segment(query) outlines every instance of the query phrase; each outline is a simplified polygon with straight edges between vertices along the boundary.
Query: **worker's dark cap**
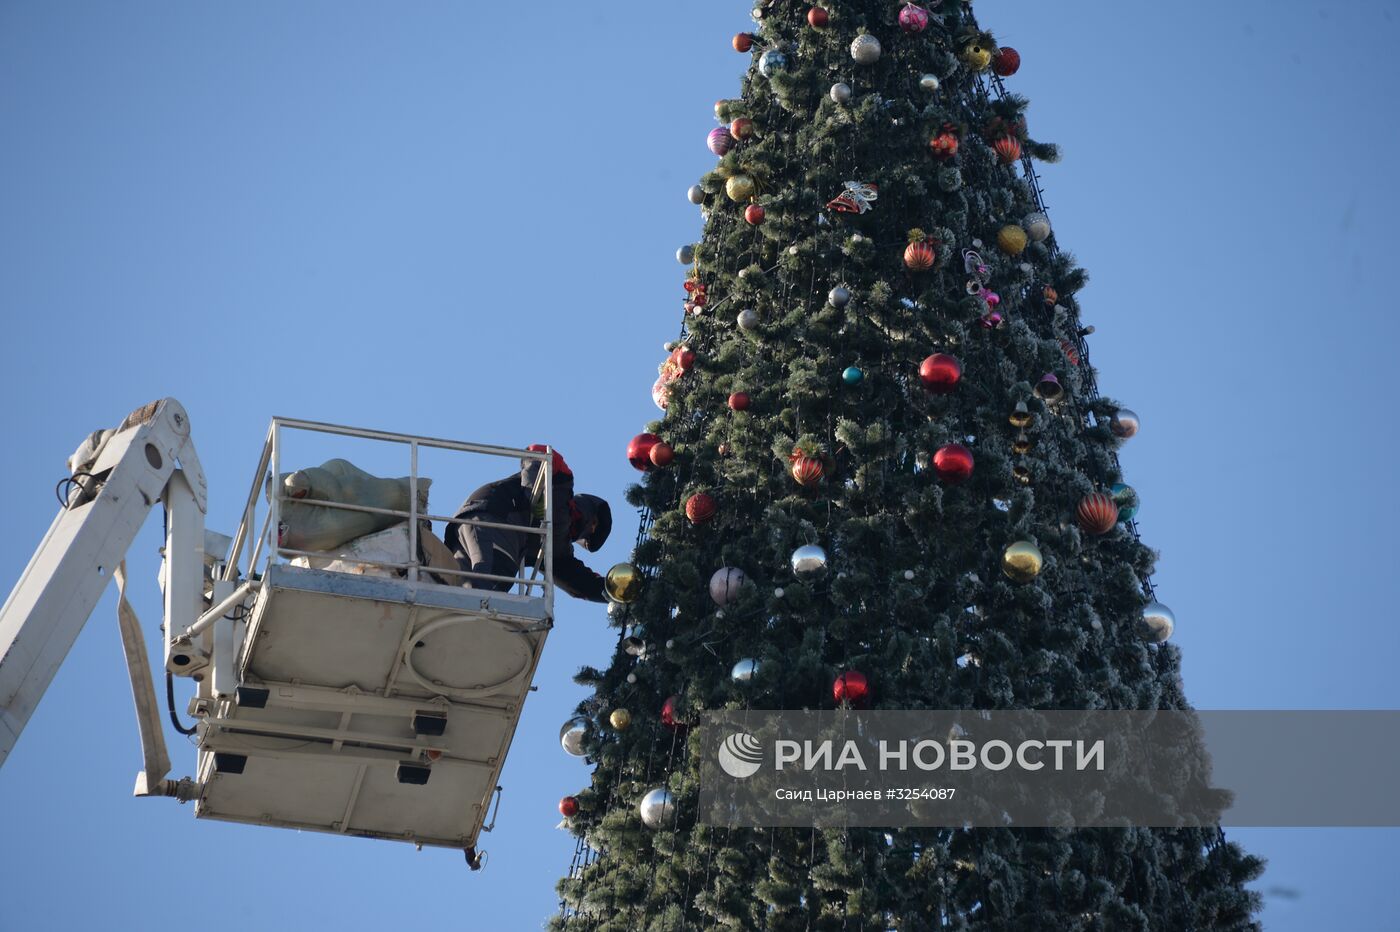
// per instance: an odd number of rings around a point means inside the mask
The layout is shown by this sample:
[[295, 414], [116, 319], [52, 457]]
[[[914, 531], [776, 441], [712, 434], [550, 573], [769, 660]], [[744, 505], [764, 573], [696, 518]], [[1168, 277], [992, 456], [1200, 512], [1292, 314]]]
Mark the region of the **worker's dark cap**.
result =
[[591, 553], [600, 550], [610, 534], [612, 523], [611, 511], [607, 501], [596, 496], [585, 494], [578, 494], [574, 497], [582, 518], [581, 525], [586, 526], [596, 518], [596, 528], [581, 541]]

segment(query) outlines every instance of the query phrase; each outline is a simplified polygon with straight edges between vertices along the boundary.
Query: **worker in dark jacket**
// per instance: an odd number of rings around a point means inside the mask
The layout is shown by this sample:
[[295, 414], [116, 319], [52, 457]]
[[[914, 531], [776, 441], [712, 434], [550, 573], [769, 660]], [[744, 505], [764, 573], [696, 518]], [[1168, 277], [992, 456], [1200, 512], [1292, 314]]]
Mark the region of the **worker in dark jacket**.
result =
[[[599, 550], [611, 531], [611, 513], [607, 502], [597, 496], [573, 493], [573, 475], [560, 453], [553, 453], [553, 501], [555, 512], [553, 575], [557, 587], [575, 597], [596, 602], [606, 602], [603, 578], [588, 568], [572, 551], [573, 542], [592, 552]], [[484, 527], [449, 521], [442, 536], [463, 570], [513, 578], [537, 561], [544, 536], [523, 531]], [[543, 491], [536, 501], [535, 488], [541, 462], [526, 460], [520, 472], [485, 485], [473, 492], [456, 512], [455, 518], [471, 518], [523, 527], [541, 527], [543, 515]], [[468, 578], [467, 583], [474, 588], [508, 591], [511, 583]], [[547, 448], [534, 444], [529, 449], [542, 452]]]

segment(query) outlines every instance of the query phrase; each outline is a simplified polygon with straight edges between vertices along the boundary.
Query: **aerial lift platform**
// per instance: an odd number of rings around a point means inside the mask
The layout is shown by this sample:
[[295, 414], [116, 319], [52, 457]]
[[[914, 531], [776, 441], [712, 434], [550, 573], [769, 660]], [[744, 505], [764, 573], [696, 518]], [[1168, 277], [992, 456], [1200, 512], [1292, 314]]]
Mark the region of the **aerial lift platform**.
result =
[[[193, 800], [196, 817], [394, 840], [463, 850], [475, 869], [479, 834], [492, 828], [502, 768], [553, 619], [553, 452], [466, 443], [281, 418], [272, 419], [238, 528], [231, 538], [205, 531], [206, 486], [183, 406], [168, 398], [134, 411], [115, 430], [95, 432], [72, 457], [55, 521], [0, 612], [0, 766], [111, 579], [118, 580], [120, 619], [145, 759], [134, 794]], [[538, 463], [534, 488], [543, 520], [526, 531], [543, 537], [539, 561], [513, 578], [471, 573], [423, 556], [433, 523], [458, 519], [421, 510], [419, 453], [430, 448], [463, 459]], [[158, 500], [167, 511], [163, 567], [165, 675], [192, 679], [197, 757], [195, 775], [172, 779], [144, 636], [125, 595], [124, 558], [141, 524]], [[303, 497], [284, 483], [284, 442], [293, 431], [392, 445], [406, 456], [407, 509]], [[294, 504], [370, 514], [402, 548], [395, 558], [294, 549], [284, 544], [284, 513]], [[472, 586], [509, 584], [508, 592]]]

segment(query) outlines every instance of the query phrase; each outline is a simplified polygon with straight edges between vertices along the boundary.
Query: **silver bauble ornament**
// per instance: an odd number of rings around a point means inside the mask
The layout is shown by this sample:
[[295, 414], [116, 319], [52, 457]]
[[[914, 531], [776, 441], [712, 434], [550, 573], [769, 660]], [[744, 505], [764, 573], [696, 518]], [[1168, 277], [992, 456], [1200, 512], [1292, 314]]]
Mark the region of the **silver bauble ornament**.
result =
[[1040, 211], [1035, 211], [1026, 215], [1023, 219], [1021, 225], [1026, 231], [1032, 241], [1037, 242], [1042, 242], [1050, 235], [1051, 231], [1050, 221], [1047, 215]]
[[787, 69], [787, 57], [782, 51], [775, 49], [769, 49], [760, 56], [758, 64], [759, 73], [768, 78], [773, 72]]
[[704, 190], [700, 185], [696, 184], [691, 186], [687, 192], [687, 198], [691, 204], [699, 205], [703, 203], [704, 197]]
[[758, 674], [761, 665], [756, 659], [746, 658], [736, 662], [731, 671], [731, 679], [736, 682], [743, 683], [748, 683]]
[[869, 34], [862, 34], [853, 41], [850, 47], [851, 56], [860, 65], [871, 65], [878, 61], [882, 52], [881, 44], [877, 38]]
[[1139, 418], [1134, 411], [1124, 408], [1116, 410], [1110, 419], [1110, 429], [1115, 436], [1124, 440], [1135, 436], [1140, 426]]
[[828, 567], [827, 553], [821, 547], [814, 544], [808, 544], [798, 548], [792, 553], [791, 564], [794, 574], [800, 578], [807, 579], [813, 579], [824, 575]]
[[1146, 640], [1157, 643], [1167, 641], [1174, 631], [1175, 623], [1173, 612], [1165, 605], [1154, 601], [1145, 606], [1139, 626], [1139, 634]]
[[736, 567], [724, 567], [714, 573], [709, 583], [709, 591], [712, 598], [717, 605], [722, 607], [728, 604], [736, 598], [746, 579], [744, 572]]
[[658, 787], [648, 792], [643, 798], [639, 806], [640, 815], [643, 823], [647, 828], [654, 829], [661, 827], [671, 820], [674, 814], [675, 808], [674, 800], [669, 790], [663, 787]]
[[940, 86], [940, 81], [935, 75], [926, 73], [921, 76], [919, 80], [919, 86], [924, 90], [928, 92], [936, 92]]
[[850, 86], [842, 81], [833, 85], [830, 89], [829, 93], [832, 100], [839, 104], [845, 104], [852, 98], [852, 90]]
[[829, 303], [834, 307], [839, 309], [847, 306], [851, 299], [851, 294], [848, 289], [843, 286], [838, 285], [830, 290], [828, 297]]
[[749, 331], [757, 328], [760, 322], [759, 316], [753, 309], [743, 309], [737, 316], [737, 324], [742, 330]]
[[560, 736], [561, 745], [566, 752], [573, 756], [581, 757], [585, 755], [584, 742], [588, 723], [586, 718], [576, 717], [566, 722], [561, 729]]
[[694, 259], [694, 245], [688, 244], [681, 247], [677, 250], [676, 257], [678, 262], [683, 265], [689, 265], [693, 263]]

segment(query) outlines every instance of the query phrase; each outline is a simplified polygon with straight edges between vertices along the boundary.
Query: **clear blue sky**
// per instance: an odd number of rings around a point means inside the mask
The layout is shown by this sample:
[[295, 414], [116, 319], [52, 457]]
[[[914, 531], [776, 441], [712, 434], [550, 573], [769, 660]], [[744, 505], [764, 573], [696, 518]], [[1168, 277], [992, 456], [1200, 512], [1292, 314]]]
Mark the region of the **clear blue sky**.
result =
[[[704, 146], [715, 99], [734, 95], [747, 58], [731, 52], [728, 37], [748, 26], [748, 3], [428, 3], [0, 3], [0, 299], [5, 440], [0, 443], [0, 590], [17, 578], [55, 511], [52, 488], [77, 441], [150, 399], [172, 394], [188, 405], [210, 484], [211, 526], [231, 528], [271, 414], [502, 443], [552, 442], [567, 453], [581, 484], [618, 505], [618, 529], [596, 566], [625, 558], [634, 529], [621, 491], [634, 477], [622, 454], [627, 439], [655, 414], [648, 391], [678, 322], [681, 273], [672, 253], [701, 229], [684, 190], [714, 162]], [[981, 20], [1025, 57], [1011, 88], [1032, 97], [1031, 133], [1063, 145], [1064, 162], [1043, 172], [1056, 232], [1094, 276], [1083, 298], [1101, 388], [1139, 411], [1145, 427], [1123, 454], [1147, 542], [1162, 550], [1158, 592], [1177, 614], [1189, 695], [1200, 708], [1397, 708], [1398, 586], [1390, 561], [1396, 522], [1395, 311], [1397, 22], [1396, 2], [1038, 3], [980, 0]], [[585, 765], [559, 751], [556, 729], [582, 693], [569, 678], [580, 662], [604, 662], [614, 638], [596, 605], [564, 605], [505, 773], [505, 797], [486, 872], [471, 876], [452, 852], [195, 821], [188, 806], [128, 796], [141, 762], [109, 593], [0, 776], [0, 929], [139, 929], [195, 922], [210, 932], [260, 926], [365, 929], [392, 924], [533, 929], [555, 908], [552, 886], [573, 850], [554, 805], [588, 780]], [[1270, 861], [1267, 929], [1400, 929], [1400, 830], [1232, 831]], [[155, 635], [157, 518], [131, 554], [137, 608]], [[462, 490], [440, 476], [434, 504], [450, 508]], [[192, 770], [194, 752], [173, 744], [178, 772]]]

